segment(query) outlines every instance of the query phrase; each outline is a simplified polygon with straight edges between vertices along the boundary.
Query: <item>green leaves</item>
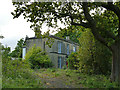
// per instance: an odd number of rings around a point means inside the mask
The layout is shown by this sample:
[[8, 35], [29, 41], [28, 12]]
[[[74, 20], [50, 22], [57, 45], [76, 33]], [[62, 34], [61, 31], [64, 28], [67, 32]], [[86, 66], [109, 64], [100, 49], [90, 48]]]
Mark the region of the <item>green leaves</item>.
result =
[[[36, 27], [42, 28], [42, 24], [44, 24], [45, 23], [48, 27], [57, 28], [58, 26], [57, 20], [58, 22], [58, 20], [66, 26], [70, 27], [72, 25], [71, 22], [78, 23], [74, 26], [81, 25], [85, 27], [87, 27], [83, 25], [80, 23], [85, 23], [89, 21], [89, 20], [86, 19], [85, 14], [86, 14], [83, 10], [83, 3], [79, 2], [34, 2], [22, 3], [14, 2], [13, 5], [17, 8], [10, 14], [12, 14], [14, 18], [18, 18], [19, 16], [23, 14], [24, 18], [26, 18], [28, 22], [31, 22], [31, 24], [30, 28], [34, 29]], [[107, 43], [107, 44], [112, 45], [112, 43], [110, 44], [108, 43], [112, 42], [113, 42], [113, 37], [116, 37], [118, 34], [118, 28], [119, 22], [118, 17], [115, 13], [115, 12], [109, 10], [111, 7], [112, 6], [108, 6], [109, 9], [104, 9], [103, 6], [108, 4], [106, 2], [104, 3], [89, 2], [88, 5], [88, 13], [90, 13], [91, 17], [96, 23], [95, 28], [96, 26], [96, 32], [102, 36], [105, 40]], [[112, 4], [117, 6], [115, 7], [120, 7], [119, 4], [120, 3], [116, 3]], [[88, 23], [91, 24], [91, 22]], [[92, 28], [94, 26], [93, 24]], [[89, 28], [91, 28], [90, 26]]]
[[82, 27], [76, 27], [78, 26], [74, 27], [76, 26], [70, 26], [72, 27], [63, 28], [65, 29], [60, 29], [60, 31], [57, 31], [59, 32], [55, 34], [55, 36], [65, 39], [66, 39], [66, 36], [69, 36], [71, 41], [73, 41], [77, 43], [79, 43], [78, 37], [79, 38], [81, 34], [80, 29], [81, 31]]
[[16, 45], [15, 50], [13, 50], [10, 54], [11, 57], [20, 58], [22, 58], [22, 49], [24, 42], [23, 38], [21, 39], [17, 42], [17, 47]]
[[46, 52], [42, 52], [41, 48], [40, 47], [36, 47], [36, 45], [34, 45], [26, 54], [25, 58], [25, 62], [29, 62], [31, 66], [31, 68], [34, 68], [32, 69], [37, 68], [39, 69], [40, 68], [47, 68], [52, 66], [52, 64], [50, 60], [46, 54]]
[[[81, 35], [81, 36], [79, 40], [81, 45], [79, 52], [80, 50], [79, 54], [80, 66], [79, 70], [80, 68], [81, 72], [85, 72], [90, 74], [94, 73], [95, 74], [109, 74], [112, 61], [111, 63], [111, 53], [108, 49], [95, 39], [90, 30], [88, 30], [84, 32]], [[84, 64], [84, 68], [83, 66]]]

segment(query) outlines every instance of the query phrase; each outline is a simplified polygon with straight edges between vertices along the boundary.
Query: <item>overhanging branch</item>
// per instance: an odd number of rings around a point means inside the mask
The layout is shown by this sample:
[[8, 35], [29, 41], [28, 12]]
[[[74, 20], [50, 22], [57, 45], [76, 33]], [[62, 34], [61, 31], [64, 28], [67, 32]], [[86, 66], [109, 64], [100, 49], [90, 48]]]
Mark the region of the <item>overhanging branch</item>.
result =
[[108, 4], [104, 3], [103, 3], [100, 5], [108, 10], [113, 11], [117, 16], [119, 20], [119, 25], [118, 28], [119, 26], [118, 33], [118, 37], [120, 37], [120, 8], [116, 5], [115, 5], [111, 2], [106, 3]]
[[80, 23], [71, 22], [71, 25], [82, 26], [86, 28], [90, 28], [90, 27], [88, 23], [83, 23], [83, 22], [79, 24]]
[[91, 16], [89, 13], [88, 8], [88, 3], [87, 2], [83, 2], [83, 5], [82, 5], [85, 17], [90, 25], [90, 28], [95, 38], [99, 41], [110, 49], [112, 48], [109, 46], [108, 47], [108, 42], [104, 39], [105, 38], [101, 36], [98, 32], [99, 31], [95, 31], [97, 30], [95, 21]]
[[113, 11], [118, 17], [119, 19], [120, 17], [120, 11], [119, 7], [118, 7], [112, 3], [110, 2], [106, 3], [101, 3], [101, 6], [107, 9], [108, 10]]
[[110, 32], [106, 30], [103, 29], [105, 28], [96, 28], [98, 29], [105, 32], [106, 36], [109, 38], [111, 38], [115, 40], [116, 37]]

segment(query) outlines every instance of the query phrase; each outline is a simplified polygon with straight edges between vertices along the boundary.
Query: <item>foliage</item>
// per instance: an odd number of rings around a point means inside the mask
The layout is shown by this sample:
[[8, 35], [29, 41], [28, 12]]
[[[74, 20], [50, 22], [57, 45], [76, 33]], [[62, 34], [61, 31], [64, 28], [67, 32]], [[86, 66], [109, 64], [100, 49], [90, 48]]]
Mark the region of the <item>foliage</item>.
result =
[[52, 64], [49, 58], [48, 59], [48, 55], [46, 55], [46, 52], [42, 52], [41, 48], [40, 47], [36, 47], [36, 45], [35, 45], [26, 53], [25, 60], [25, 61], [29, 62], [31, 67], [31, 68], [35, 69], [33, 68], [45, 68], [52, 67]]
[[1, 46], [2, 50], [2, 56], [3, 58], [8, 57], [10, 56], [10, 52], [11, 48], [6, 46], [5, 48], [2, 44]]
[[71, 69], [78, 69], [78, 64], [79, 62], [78, 57], [78, 53], [76, 52], [72, 52], [69, 56], [67, 60], [68, 62], [68, 68]]
[[80, 42], [80, 46], [81, 44], [79, 51], [79, 70], [82, 72], [88, 73], [101, 74], [110, 74], [111, 64], [112, 63], [111, 60], [112, 56], [111, 58], [111, 52], [104, 46], [96, 40], [95, 39], [93, 35], [90, 30], [85, 30], [87, 31], [82, 32], [80, 39], [79, 37]]
[[35, 77], [37, 76], [33, 74], [33, 70], [31, 70], [28, 64], [18, 60], [11, 60], [8, 58], [2, 58], [2, 76], [3, 74], [2, 81], [2, 87], [5, 88], [40, 88], [42, 87], [41, 80], [38, 78]]
[[[59, 84], [64, 84], [62, 85], [64, 86], [61, 86], [65, 88], [66, 86], [74, 88], [100, 88], [109, 89], [107, 88], [112, 89], [120, 87], [116, 84], [118, 83], [113, 82], [110, 82], [110, 80], [108, 76], [100, 75], [91, 75], [80, 73], [79, 74], [77, 70], [65, 69], [66, 70], [62, 69], [48, 68], [49, 69], [41, 68], [43, 69], [39, 69], [36, 71], [39, 76], [40, 77], [44, 80], [45, 80], [44, 82], [45, 84], [43, 85], [48, 87], [49, 85], [46, 85], [47, 82], [48, 84], [49, 82], [51, 87], [53, 85], [54, 88], [60, 88]], [[59, 83], [58, 82], [59, 80]]]
[[110, 88], [108, 89], [118, 88], [118, 84], [114, 82], [110, 82], [110, 79], [107, 77], [103, 75], [91, 75], [82, 74], [80, 75], [80, 79], [77, 83], [81, 84], [85, 87], [92, 88], [102, 88], [107, 89]]
[[[79, 73], [75, 70], [65, 69], [67, 70], [51, 68], [45, 69], [46, 68], [40, 69], [30, 69], [29, 67], [25, 67], [29, 65], [25, 65], [22, 61], [14, 60], [9, 60], [5, 58], [2, 60], [7, 62], [3, 62], [2, 73], [3, 73], [2, 82], [3, 80], [2, 87], [5, 88], [41, 88], [45, 87], [45, 85], [42, 81], [41, 83], [41, 78], [46, 80], [46, 77], [49, 77], [49, 80], [53, 81], [53, 77], [54, 78], [58, 79], [55, 81], [58, 81], [60, 79], [59, 83], [60, 82], [66, 85], [74, 86], [76, 88], [81, 88], [81, 84], [83, 88], [118, 88], [117, 84], [113, 82], [113, 83], [110, 82], [107, 76], [99, 75], [90, 75]], [[53, 85], [56, 85], [57, 87], [57, 83]], [[43, 81], [46, 82], [47, 84], [47, 81]]]
[[[47, 26], [56, 28], [58, 25], [57, 21], [59, 20], [60, 22], [66, 26], [83, 26], [83, 27], [92, 29], [92, 33], [93, 31], [94, 33], [95, 38], [98, 39], [97, 35], [99, 35], [103, 37], [106, 41], [107, 44], [109, 45], [113, 44], [115, 39], [114, 36], [117, 36], [118, 34], [119, 17], [117, 13], [119, 11], [119, 2], [113, 3], [102, 3], [104, 2], [98, 3], [93, 2], [91, 3], [71, 2], [30, 2], [22, 3], [24, 2], [17, 3], [19, 2], [13, 2], [13, 5], [17, 8], [11, 13], [13, 16], [13, 18], [18, 18], [22, 13], [24, 17], [27, 21], [32, 23], [31, 28], [35, 28], [37, 27], [41, 28], [43, 23], [46, 23]], [[116, 7], [118, 8], [116, 11], [114, 9], [110, 9]], [[96, 30], [94, 32], [93, 27], [95, 26]], [[94, 22], [96, 23], [92, 23], [91, 23], [91, 21]], [[71, 32], [69, 29], [68, 31], [71, 33]], [[93, 12], [90, 14], [88, 13]], [[34, 30], [35, 32], [37, 31], [35, 30]], [[66, 31], [65, 34], [67, 34]], [[88, 16], [89, 14], [89, 18]], [[91, 24], [95, 24], [93, 25]]]
[[78, 71], [83, 72], [81, 73], [96, 74], [110, 74], [111, 64], [112, 63], [111, 60], [112, 56], [111, 58], [111, 53], [108, 49], [95, 39], [93, 35], [90, 30], [83, 29], [85, 30], [83, 31], [80, 30], [81, 34], [82, 33], [79, 39], [80, 45], [79, 52], [75, 53], [70, 53], [72, 54], [68, 57], [67, 61], [68, 59], [68, 65], [70, 69], [78, 69]]
[[73, 42], [79, 43], [78, 37], [79, 38], [81, 34], [82, 33], [78, 30], [82, 28], [83, 27], [78, 27], [72, 26], [70, 27], [69, 27], [62, 29], [55, 34], [55, 36], [65, 39], [66, 39], [66, 36], [69, 36], [70, 40], [75, 41]]
[[24, 44], [24, 42], [23, 38], [21, 39], [17, 42], [17, 47], [16, 45], [15, 50], [11, 51], [13, 52], [11, 53], [10, 54], [11, 57], [22, 58], [22, 48]]
[[73, 26], [71, 25], [78, 26], [83, 26], [83, 27], [91, 29], [92, 32], [95, 38], [108, 48], [112, 53], [113, 57], [112, 70], [113, 70], [111, 76], [112, 74], [112, 81], [119, 81], [119, 85], [120, 84], [120, 80], [117, 78], [120, 78], [119, 71], [117, 68], [120, 68], [120, 65], [119, 60], [116, 60], [117, 57], [120, 57], [119, 53], [120, 51], [119, 49], [118, 51], [120, 44], [120, 24], [119, 26], [120, 20], [120, 2], [113, 2], [113, 0], [110, 2], [99, 2], [101, 3], [95, 2], [28, 2], [24, 3], [20, 2], [13, 2], [13, 5], [17, 8], [11, 13], [13, 16], [13, 18], [17, 18], [22, 14], [27, 20], [28, 21], [32, 23], [31, 28], [34, 28], [38, 26], [41, 28], [42, 26], [42, 24], [46, 23], [47, 26], [56, 28], [58, 25], [57, 21], [59, 20], [62, 23], [66, 26]]

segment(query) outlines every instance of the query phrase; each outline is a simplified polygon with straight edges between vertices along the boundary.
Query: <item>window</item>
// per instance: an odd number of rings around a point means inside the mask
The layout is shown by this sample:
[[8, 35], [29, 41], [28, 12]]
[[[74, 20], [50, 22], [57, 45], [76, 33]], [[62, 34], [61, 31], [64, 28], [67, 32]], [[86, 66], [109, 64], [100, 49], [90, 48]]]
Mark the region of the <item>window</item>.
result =
[[67, 44], [67, 53], [69, 56], [69, 44]]
[[58, 68], [61, 68], [61, 57], [58, 57]]
[[76, 52], [76, 48], [77, 47], [73, 46], [73, 52]]
[[26, 48], [24, 47], [23, 46], [22, 54], [22, 58], [25, 59], [26, 52]]
[[58, 53], [61, 53], [61, 42], [58, 42]]

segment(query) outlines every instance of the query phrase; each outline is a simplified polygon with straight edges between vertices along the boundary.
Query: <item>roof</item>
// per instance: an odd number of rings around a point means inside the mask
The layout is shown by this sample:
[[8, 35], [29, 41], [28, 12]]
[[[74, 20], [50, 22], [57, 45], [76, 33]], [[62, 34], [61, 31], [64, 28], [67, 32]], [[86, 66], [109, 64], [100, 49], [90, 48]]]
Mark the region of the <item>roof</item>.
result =
[[[57, 37], [53, 35], [50, 35], [50, 37], [56, 39], [60, 40], [71, 43], [72, 44], [78, 45], [79, 47], [79, 44], [74, 42], [70, 40], [65, 39]], [[24, 41], [31, 39], [41, 39], [43, 38], [31, 37], [30, 38], [26, 38], [26, 40]]]

